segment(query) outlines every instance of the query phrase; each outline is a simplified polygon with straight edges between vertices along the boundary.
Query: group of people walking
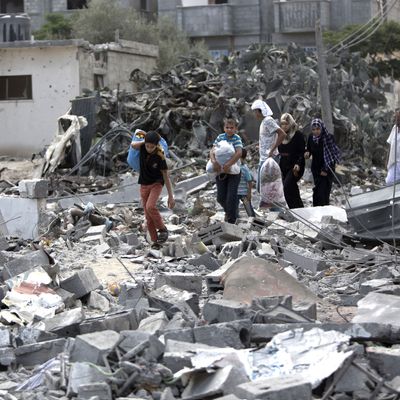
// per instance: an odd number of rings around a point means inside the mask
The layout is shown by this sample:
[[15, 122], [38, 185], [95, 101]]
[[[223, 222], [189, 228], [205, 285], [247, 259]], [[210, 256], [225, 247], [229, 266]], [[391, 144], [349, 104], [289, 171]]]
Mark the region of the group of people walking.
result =
[[[319, 119], [313, 119], [311, 123], [311, 133], [306, 141], [291, 113], [284, 113], [278, 123], [273, 117], [272, 109], [262, 100], [256, 100], [251, 106], [256, 118], [260, 120], [259, 139], [259, 163], [257, 183], [257, 190], [260, 191], [260, 172], [265, 162], [272, 158], [280, 167], [279, 177], [282, 181], [284, 197], [289, 208], [299, 208], [303, 206], [298, 184], [305, 170], [305, 159], [312, 158], [311, 171], [314, 179], [313, 206], [321, 206], [328, 205], [334, 174], [335, 167], [340, 155], [332, 134], [328, 132], [323, 122]], [[249, 216], [256, 216], [251, 203], [252, 195], [253, 177], [246, 163], [247, 152], [238, 133], [238, 124], [235, 119], [229, 118], [224, 121], [224, 132], [217, 137], [210, 152], [210, 159], [216, 178], [217, 200], [225, 212], [225, 221], [235, 223], [238, 217], [239, 201], [242, 201]], [[141, 184], [140, 192], [149, 234], [152, 242], [161, 244], [168, 239], [168, 232], [158, 210], [156, 204], [165, 183], [168, 194], [168, 207], [174, 208], [174, 197], [165, 156], [159, 143], [161, 138], [158, 133], [152, 131], [145, 134], [144, 141], [132, 142], [132, 147], [140, 152], [139, 184]], [[228, 143], [233, 151], [222, 161], [218, 157], [218, 148], [222, 142]], [[264, 206], [261, 200], [260, 207]]]
[[[263, 164], [270, 158], [279, 164], [282, 182], [284, 197], [289, 208], [300, 208], [304, 206], [300, 194], [298, 183], [303, 175], [305, 168], [305, 160], [311, 158], [311, 171], [314, 179], [313, 198], [313, 206], [322, 206], [329, 205], [330, 194], [334, 177], [335, 167], [340, 158], [340, 153], [332, 134], [328, 132], [322, 120], [317, 118], [313, 119], [311, 123], [311, 132], [306, 141], [304, 134], [300, 131], [296, 122], [291, 114], [287, 113], [282, 114], [279, 123], [274, 119], [272, 111], [268, 105], [262, 100], [256, 100], [251, 107], [256, 118], [260, 120], [259, 139], [259, 164], [257, 176], [257, 189], [260, 193], [261, 180], [260, 175]], [[227, 222], [234, 223], [238, 216], [239, 199], [246, 199], [246, 211], [249, 216], [254, 216], [254, 210], [251, 205], [251, 185], [247, 186], [250, 179], [247, 165], [243, 156], [243, 144], [240, 137], [237, 133], [237, 123], [231, 119], [227, 119], [224, 125], [224, 133], [218, 136], [210, 153], [210, 158], [216, 172], [217, 200], [224, 210]], [[216, 147], [220, 141], [226, 141], [234, 146], [234, 152], [224, 165], [220, 165], [216, 159], [215, 152]], [[241, 158], [242, 162], [240, 171], [231, 169]], [[247, 193], [237, 191], [239, 187], [247, 188]], [[265, 206], [261, 200], [260, 207]]]

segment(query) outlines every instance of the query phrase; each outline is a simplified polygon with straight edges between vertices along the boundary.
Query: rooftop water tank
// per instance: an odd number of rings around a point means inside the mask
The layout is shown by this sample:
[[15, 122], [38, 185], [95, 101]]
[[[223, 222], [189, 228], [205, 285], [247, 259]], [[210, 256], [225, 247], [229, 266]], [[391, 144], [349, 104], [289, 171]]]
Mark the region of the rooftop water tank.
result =
[[0, 42], [9, 42], [25, 40], [30, 40], [31, 34], [31, 19], [25, 14], [0, 14]]

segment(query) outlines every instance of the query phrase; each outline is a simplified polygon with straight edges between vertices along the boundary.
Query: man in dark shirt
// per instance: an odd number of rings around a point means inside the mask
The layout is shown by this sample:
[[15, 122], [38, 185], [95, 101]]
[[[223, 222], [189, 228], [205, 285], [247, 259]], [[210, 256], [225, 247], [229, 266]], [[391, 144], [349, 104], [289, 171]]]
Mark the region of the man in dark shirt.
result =
[[145, 135], [145, 142], [133, 142], [132, 147], [140, 150], [140, 171], [138, 183], [141, 185], [140, 192], [148, 229], [152, 242], [155, 244], [164, 243], [168, 238], [168, 232], [157, 207], [157, 202], [162, 191], [163, 186], [165, 183], [168, 193], [168, 207], [172, 209], [175, 204], [171, 182], [169, 177], [167, 163], [162, 149], [159, 145], [160, 137], [157, 132], [151, 131]]

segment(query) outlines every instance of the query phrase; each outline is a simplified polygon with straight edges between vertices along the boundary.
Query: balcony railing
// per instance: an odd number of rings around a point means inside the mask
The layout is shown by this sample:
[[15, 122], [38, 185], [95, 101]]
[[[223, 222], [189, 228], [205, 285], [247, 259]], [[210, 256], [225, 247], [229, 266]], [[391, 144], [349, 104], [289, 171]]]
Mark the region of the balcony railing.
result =
[[311, 1], [303, 0], [299, 1], [293, 0], [286, 1], [274, 2], [274, 10], [275, 32], [282, 33], [311, 32], [315, 30], [315, 24], [317, 19], [321, 19], [321, 27], [329, 27], [330, 23], [330, 3], [327, 1]]

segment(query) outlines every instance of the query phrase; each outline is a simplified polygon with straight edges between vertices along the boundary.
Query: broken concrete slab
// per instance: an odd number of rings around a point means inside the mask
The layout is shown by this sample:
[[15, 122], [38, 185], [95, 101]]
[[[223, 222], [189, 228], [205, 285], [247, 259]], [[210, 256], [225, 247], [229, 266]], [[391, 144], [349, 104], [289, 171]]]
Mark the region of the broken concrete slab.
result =
[[100, 282], [94, 272], [92, 268], [85, 268], [60, 282], [60, 287], [70, 292], [75, 294], [78, 299], [84, 296], [94, 290], [100, 287]]
[[297, 246], [295, 247], [293, 246], [289, 248], [285, 247], [283, 250], [283, 258], [288, 261], [301, 268], [316, 273], [327, 268], [326, 262], [317, 255], [303, 249], [301, 249]]
[[58, 338], [60, 339], [51, 340], [38, 343], [31, 344], [20, 346], [15, 349], [16, 363], [27, 367], [31, 367], [40, 364], [42, 364], [47, 361], [64, 351], [67, 341], [65, 338]]
[[164, 285], [147, 294], [150, 306], [161, 309], [166, 310], [167, 314], [172, 317], [173, 312], [170, 310], [175, 306], [177, 306], [182, 303], [187, 303], [197, 316], [199, 312], [199, 299], [197, 294], [193, 293], [166, 285]]
[[197, 192], [202, 189], [203, 189], [208, 185], [210, 181], [208, 176], [207, 174], [203, 174], [198, 176], [178, 182], [175, 185], [175, 191], [183, 189], [182, 190], [188, 195], [189, 195]]
[[231, 393], [237, 385], [247, 382], [249, 379], [244, 371], [234, 366], [228, 366], [221, 368], [212, 373], [206, 372], [196, 372], [191, 376], [188, 384], [182, 394], [182, 399], [187, 400], [200, 400], [218, 395]]
[[91, 308], [100, 310], [106, 313], [110, 310], [110, 302], [107, 298], [100, 294], [94, 291], [92, 291], [88, 296], [87, 302], [87, 306]]
[[30, 251], [20, 256], [18, 255], [14, 258], [6, 263], [4, 266], [2, 273], [3, 280], [5, 281], [13, 277], [30, 270], [35, 267], [39, 266], [43, 267], [51, 264], [48, 255], [42, 250], [37, 250], [35, 251]]
[[106, 382], [108, 378], [108, 373], [110, 372], [107, 368], [99, 366], [84, 362], [77, 362], [71, 364], [70, 372], [69, 374], [67, 394], [69, 396], [77, 395], [81, 385], [87, 385], [93, 383], [97, 383]]
[[166, 313], [163, 311], [160, 312], [141, 320], [137, 329], [141, 331], [147, 332], [152, 334], [157, 335], [166, 327], [168, 323], [168, 319]]
[[201, 295], [202, 291], [202, 277], [191, 273], [180, 273], [170, 273], [158, 274], [155, 278], [154, 288], [159, 288], [165, 285], [171, 286], [188, 292], [192, 292], [198, 294], [196, 295]]
[[224, 275], [224, 299], [230, 300], [234, 300], [245, 303], [251, 304], [253, 298], [267, 296], [292, 295], [294, 302], [308, 301], [314, 304], [318, 299], [308, 288], [300, 283], [290, 275], [281, 269], [280, 265], [257, 257], [243, 256], [235, 261]]
[[78, 400], [90, 400], [94, 398], [98, 400], [113, 400], [111, 388], [109, 384], [105, 382], [96, 382], [98, 383], [81, 384], [78, 388]]
[[16, 361], [15, 349], [11, 347], [0, 347], [0, 365], [6, 367], [13, 365], [17, 362]]
[[128, 330], [130, 331], [121, 331], [120, 336], [120, 340], [117, 347], [127, 353], [133, 349], [146, 343], [146, 346], [143, 346], [143, 351], [141, 349], [142, 357], [149, 361], [157, 361], [163, 354], [165, 349], [165, 345], [154, 335], [150, 333], [143, 331], [138, 330], [134, 331]]
[[104, 365], [104, 357], [108, 355], [118, 342], [120, 337], [119, 333], [109, 330], [106, 330], [98, 332], [90, 333], [76, 336], [75, 340], [71, 349], [69, 358], [71, 362], [81, 362], [79, 361], [91, 362], [98, 365]]
[[400, 327], [400, 297], [392, 295], [371, 292], [357, 303], [358, 307], [357, 313], [352, 320], [353, 323], [360, 323], [373, 321], [379, 323], [386, 324], [390, 324], [397, 327]]
[[55, 315], [54, 317], [45, 319], [41, 321], [34, 325], [35, 327], [39, 329], [57, 334], [60, 337], [73, 337], [79, 334], [79, 325], [85, 318], [83, 309], [78, 307], [78, 308], [65, 311]]
[[241, 399], [254, 400], [259, 400], [263, 399], [272, 400], [280, 400], [284, 399], [289, 400], [312, 400], [312, 391], [311, 384], [300, 377], [290, 376], [291, 377], [268, 378], [264, 378], [239, 385], [233, 390], [233, 394]]
[[199, 266], [203, 265], [208, 269], [212, 271], [214, 271], [220, 268], [221, 267], [221, 263], [218, 259], [214, 257], [212, 253], [207, 252], [197, 257], [189, 259], [187, 262], [192, 265]]

